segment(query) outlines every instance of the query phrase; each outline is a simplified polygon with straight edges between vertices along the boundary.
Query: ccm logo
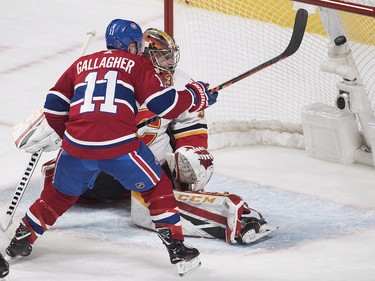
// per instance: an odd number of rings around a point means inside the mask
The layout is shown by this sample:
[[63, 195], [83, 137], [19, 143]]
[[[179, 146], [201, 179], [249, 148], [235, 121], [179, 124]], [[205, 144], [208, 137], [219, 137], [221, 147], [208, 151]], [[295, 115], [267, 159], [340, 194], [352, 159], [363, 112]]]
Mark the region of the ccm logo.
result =
[[206, 196], [194, 195], [179, 194], [177, 198], [178, 201], [192, 202], [199, 203], [214, 203], [216, 200], [216, 198]]

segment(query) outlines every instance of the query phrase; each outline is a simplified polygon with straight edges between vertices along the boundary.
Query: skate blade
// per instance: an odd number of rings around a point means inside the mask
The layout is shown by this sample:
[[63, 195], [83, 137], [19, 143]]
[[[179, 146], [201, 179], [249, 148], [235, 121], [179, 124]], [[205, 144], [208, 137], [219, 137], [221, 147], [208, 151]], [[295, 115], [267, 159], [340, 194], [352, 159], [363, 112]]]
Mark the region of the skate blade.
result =
[[6, 261], [9, 262], [12, 260], [12, 257], [8, 256], [10, 255], [4, 254], [3, 256]]
[[2, 255], [4, 256], [4, 258], [9, 264], [14, 263], [23, 258], [25, 257], [21, 256], [12, 257], [6, 254]]
[[200, 267], [201, 266], [201, 262], [198, 256], [193, 259], [188, 261], [182, 261], [176, 264], [177, 266], [178, 274], [182, 277]]
[[10, 281], [10, 280], [9, 276], [5, 276], [7, 277], [0, 278], [0, 281]]
[[260, 232], [258, 233], [250, 233], [249, 231], [249, 235], [246, 235], [246, 234], [242, 237], [243, 243], [248, 244], [253, 243], [272, 233], [278, 229], [279, 227], [268, 226], [267, 224], [267, 227]]
[[[10, 281], [9, 277], [8, 273], [9, 275], [9, 269], [7, 272], [7, 276], [1, 278], [0, 276], [0, 281]], [[8, 262], [9, 262], [6, 257], [8, 256], [6, 255], [4, 255], [4, 259]], [[4, 272], [3, 273], [4, 275]]]

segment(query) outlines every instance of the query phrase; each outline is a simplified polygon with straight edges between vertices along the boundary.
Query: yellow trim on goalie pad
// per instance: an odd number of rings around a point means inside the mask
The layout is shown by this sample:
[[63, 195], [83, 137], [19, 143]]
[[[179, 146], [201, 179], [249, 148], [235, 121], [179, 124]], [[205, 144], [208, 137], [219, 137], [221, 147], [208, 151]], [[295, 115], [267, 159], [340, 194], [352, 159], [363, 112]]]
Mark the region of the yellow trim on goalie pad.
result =
[[143, 205], [147, 208], [147, 204], [144, 201], [143, 197], [142, 197], [140, 192], [138, 192], [132, 191], [131, 194], [132, 197], [137, 200]]
[[[174, 191], [174, 195], [177, 201], [183, 202], [202, 203], [214, 203], [218, 199], [217, 198], [213, 196], [226, 197], [227, 197], [232, 194], [228, 194], [220, 192], [192, 192]], [[138, 201], [147, 208], [147, 204], [144, 202], [143, 197], [142, 197], [140, 192], [136, 192], [132, 191], [131, 196]]]

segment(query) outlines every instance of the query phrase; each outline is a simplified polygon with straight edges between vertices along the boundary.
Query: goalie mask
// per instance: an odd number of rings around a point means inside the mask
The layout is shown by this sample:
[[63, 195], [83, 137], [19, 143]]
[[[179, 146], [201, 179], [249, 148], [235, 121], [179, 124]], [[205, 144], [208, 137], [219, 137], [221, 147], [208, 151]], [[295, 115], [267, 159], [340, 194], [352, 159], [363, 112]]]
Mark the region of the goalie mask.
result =
[[174, 39], [169, 35], [167, 33], [157, 29], [150, 28], [145, 31], [143, 35], [144, 45], [144, 50], [143, 52], [146, 57], [152, 61], [153, 67], [160, 71], [165, 71], [169, 73], [174, 72], [178, 62], [180, 58], [180, 53], [179, 48], [176, 44]]

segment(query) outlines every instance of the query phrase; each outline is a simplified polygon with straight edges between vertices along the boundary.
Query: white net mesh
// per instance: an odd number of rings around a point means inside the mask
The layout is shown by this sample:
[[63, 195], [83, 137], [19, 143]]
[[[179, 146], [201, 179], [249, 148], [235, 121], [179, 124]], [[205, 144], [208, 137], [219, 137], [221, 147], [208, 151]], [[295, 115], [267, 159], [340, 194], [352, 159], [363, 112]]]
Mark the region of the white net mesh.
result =
[[[293, 2], [285, 0], [192, 0], [188, 1], [174, 0], [174, 36], [181, 49], [181, 59], [178, 67], [190, 74], [193, 78], [210, 82], [211, 86], [217, 86], [282, 53], [288, 44], [291, 36], [296, 12], [293, 8]], [[210, 134], [212, 135], [225, 131], [270, 130], [302, 134], [301, 117], [301, 110], [304, 105], [318, 102], [334, 106], [338, 91], [335, 84], [342, 79], [336, 75], [322, 72], [319, 67], [321, 61], [327, 60], [327, 45], [329, 41], [318, 12], [309, 16], [307, 30], [300, 49], [292, 56], [240, 81], [219, 92], [219, 102], [207, 110]], [[374, 79], [375, 66], [374, 55], [375, 37], [374, 18], [339, 12], [357, 64], [371, 101], [374, 101], [375, 83]]]

